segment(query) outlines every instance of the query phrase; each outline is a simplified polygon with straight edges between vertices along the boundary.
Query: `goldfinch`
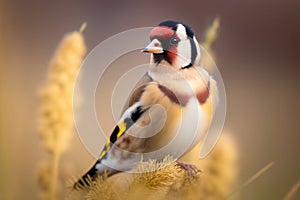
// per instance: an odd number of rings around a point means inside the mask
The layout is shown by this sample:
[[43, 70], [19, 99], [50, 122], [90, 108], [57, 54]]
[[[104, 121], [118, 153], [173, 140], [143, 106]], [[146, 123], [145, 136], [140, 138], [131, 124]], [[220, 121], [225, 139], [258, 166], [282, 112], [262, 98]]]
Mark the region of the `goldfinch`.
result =
[[79, 180], [74, 184], [74, 188], [88, 184], [87, 179], [89, 177], [94, 178], [98, 175], [106, 174], [109, 176], [119, 172], [131, 170], [141, 160], [153, 159], [160, 160], [170, 154], [181, 167], [192, 173], [197, 170], [193, 165], [181, 162], [177, 160], [196, 146], [209, 128], [218, 99], [218, 95], [216, 83], [212, 77], [203, 69], [200, 63], [201, 54], [199, 45], [192, 29], [187, 25], [173, 20], [169, 20], [160, 23], [157, 27], [153, 28], [150, 33], [150, 43], [141, 51], [151, 54], [149, 68], [147, 72], [137, 85], [136, 89], [132, 93], [129, 99], [122, 115], [107, 141], [98, 159], [91, 169]]

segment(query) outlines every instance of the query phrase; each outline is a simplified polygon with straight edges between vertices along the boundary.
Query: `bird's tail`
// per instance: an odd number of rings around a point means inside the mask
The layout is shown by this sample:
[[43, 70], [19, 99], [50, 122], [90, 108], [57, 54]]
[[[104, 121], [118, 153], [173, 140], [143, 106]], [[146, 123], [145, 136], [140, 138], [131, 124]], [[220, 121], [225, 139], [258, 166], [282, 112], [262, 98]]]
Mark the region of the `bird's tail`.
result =
[[98, 174], [96, 166], [101, 162], [99, 161], [97, 161], [92, 167], [92, 168], [83, 175], [79, 180], [74, 183], [73, 187], [74, 189], [78, 189], [86, 186], [91, 186], [92, 181], [97, 175]]
[[87, 186], [91, 186], [92, 183], [95, 178], [100, 175], [100, 176], [105, 174], [108, 177], [118, 172], [106, 166], [101, 163], [101, 160], [98, 160], [92, 167], [92, 168], [83, 175], [79, 180], [74, 183], [73, 188], [76, 189], [82, 188]]

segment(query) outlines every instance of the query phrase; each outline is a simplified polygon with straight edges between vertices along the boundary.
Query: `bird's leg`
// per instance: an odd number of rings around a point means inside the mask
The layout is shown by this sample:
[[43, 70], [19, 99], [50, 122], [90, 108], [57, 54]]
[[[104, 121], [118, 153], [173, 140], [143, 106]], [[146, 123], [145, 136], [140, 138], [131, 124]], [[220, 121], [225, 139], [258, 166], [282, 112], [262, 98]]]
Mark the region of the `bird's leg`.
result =
[[199, 170], [195, 165], [188, 163], [187, 163], [177, 160], [176, 162], [178, 166], [179, 166], [183, 169], [186, 170], [189, 175], [194, 176], [199, 172], [202, 172], [202, 170]]

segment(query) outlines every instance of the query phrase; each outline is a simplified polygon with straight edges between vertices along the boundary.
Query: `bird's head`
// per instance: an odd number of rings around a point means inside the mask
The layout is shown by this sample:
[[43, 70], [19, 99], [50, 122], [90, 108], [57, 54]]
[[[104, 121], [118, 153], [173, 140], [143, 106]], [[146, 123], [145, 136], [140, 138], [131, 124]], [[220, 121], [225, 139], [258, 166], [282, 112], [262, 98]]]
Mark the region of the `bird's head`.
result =
[[195, 37], [192, 29], [187, 25], [173, 20], [169, 20], [160, 23], [157, 27], [153, 28], [150, 33], [150, 44], [141, 51], [148, 53], [152, 53], [151, 59], [152, 63], [165, 65], [166, 66], [170, 66], [174, 69], [178, 70], [187, 68], [198, 65], [200, 60], [200, 50], [199, 45]]

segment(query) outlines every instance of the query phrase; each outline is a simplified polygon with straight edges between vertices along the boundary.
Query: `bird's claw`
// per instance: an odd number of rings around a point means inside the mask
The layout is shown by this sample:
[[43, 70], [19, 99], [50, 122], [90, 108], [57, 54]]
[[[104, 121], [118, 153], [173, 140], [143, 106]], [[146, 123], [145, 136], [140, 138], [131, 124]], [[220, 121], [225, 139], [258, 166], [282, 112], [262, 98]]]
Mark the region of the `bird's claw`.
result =
[[202, 170], [200, 170], [197, 168], [198, 167], [192, 164], [179, 161], [176, 161], [177, 165], [181, 167], [182, 169], [186, 170], [188, 174], [192, 176], [196, 176], [196, 175], [198, 172], [202, 172]]

